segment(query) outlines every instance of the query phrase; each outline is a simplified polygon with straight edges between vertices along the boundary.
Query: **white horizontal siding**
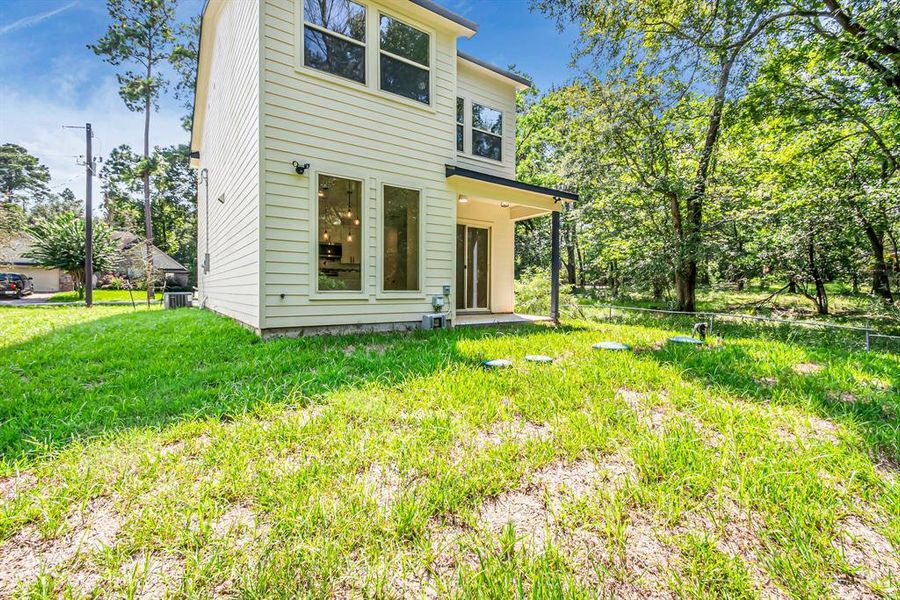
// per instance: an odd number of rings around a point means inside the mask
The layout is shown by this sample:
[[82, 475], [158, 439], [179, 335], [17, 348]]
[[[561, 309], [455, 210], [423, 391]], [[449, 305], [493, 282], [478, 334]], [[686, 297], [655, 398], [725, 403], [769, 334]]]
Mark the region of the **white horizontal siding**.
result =
[[[493, 76], [485, 74], [480, 68], [463, 59], [459, 59], [457, 87], [459, 97], [466, 99], [465, 120], [466, 127], [465, 138], [465, 152], [457, 154], [456, 162], [459, 166], [511, 179], [515, 179], [515, 121], [516, 117], [515, 88], [512, 82], [506, 83]], [[502, 162], [471, 155], [472, 102], [501, 111], [503, 115]]]
[[198, 264], [202, 264], [207, 247], [205, 235], [208, 210], [210, 271], [205, 275], [201, 268], [198, 279], [201, 296], [207, 307], [255, 327], [260, 326], [259, 287], [260, 278], [259, 159], [259, 8], [256, 2], [243, 0], [215, 2], [210, 5], [204, 29], [204, 46], [211, 49], [201, 57], [208, 79], [207, 103], [205, 108], [200, 151], [200, 166], [208, 170], [209, 189], [208, 208], [205, 186], [200, 186], [198, 214]]
[[[301, 0], [267, 0], [264, 6], [263, 133], [264, 137], [263, 276], [262, 292], [265, 328], [277, 328], [415, 321], [431, 310], [429, 296], [441, 292], [443, 285], [454, 283], [455, 194], [448, 188], [444, 166], [455, 161], [454, 129], [456, 86], [455, 36], [431, 29], [435, 42], [433, 75], [433, 108], [413, 106], [372, 89], [364, 90], [311, 73], [296, 64], [295, 27]], [[363, 243], [364, 291], [355, 300], [314, 298], [311, 280], [316, 276], [315, 225], [311, 208], [316, 173], [320, 171], [364, 180]], [[377, 223], [380, 190], [383, 183], [423, 187], [424, 228], [419, 259], [426, 263], [422, 294], [412, 299], [387, 298], [379, 293]], [[310, 162], [312, 171], [301, 177], [294, 173], [291, 161]], [[369, 10], [376, 10], [383, 5], [372, 3]]]

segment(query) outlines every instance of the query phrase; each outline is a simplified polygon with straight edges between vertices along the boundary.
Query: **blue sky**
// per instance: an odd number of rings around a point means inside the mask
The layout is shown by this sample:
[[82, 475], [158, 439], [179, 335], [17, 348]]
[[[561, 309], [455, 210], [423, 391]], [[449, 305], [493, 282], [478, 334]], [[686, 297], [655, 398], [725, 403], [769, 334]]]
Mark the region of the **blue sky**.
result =
[[[80, 130], [63, 129], [63, 125], [81, 125], [90, 121], [95, 131], [95, 151], [105, 156], [113, 147], [126, 142], [136, 149], [142, 144], [142, 116], [126, 110], [118, 95], [114, 67], [104, 63], [85, 46], [103, 35], [109, 23], [104, 0], [0, 0], [0, 143], [17, 143], [24, 146], [50, 167], [52, 177], [51, 186], [56, 192], [70, 186], [80, 199], [84, 189], [84, 170], [76, 165], [75, 157], [84, 153], [84, 136]], [[530, 75], [542, 90], [565, 82], [574, 75], [569, 68], [570, 54], [575, 35], [575, 31], [557, 32], [554, 23], [539, 13], [530, 13], [527, 0], [438, 0], [442, 5], [480, 24], [480, 31], [472, 40], [460, 40], [460, 48], [483, 59], [504, 67], [513, 64]], [[153, 115], [151, 145], [186, 143], [190, 136], [179, 127], [183, 109], [170, 95], [161, 100], [158, 112]], [[203, 0], [179, 0], [178, 18], [185, 19], [201, 10]]]

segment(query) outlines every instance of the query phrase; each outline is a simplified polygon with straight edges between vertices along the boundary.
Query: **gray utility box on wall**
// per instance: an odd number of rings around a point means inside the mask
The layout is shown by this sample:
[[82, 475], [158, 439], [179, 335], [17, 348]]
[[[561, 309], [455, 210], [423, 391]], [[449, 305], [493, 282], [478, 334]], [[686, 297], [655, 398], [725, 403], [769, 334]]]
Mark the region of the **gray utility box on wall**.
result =
[[450, 327], [450, 315], [443, 313], [432, 313], [423, 315], [422, 322], [422, 329], [430, 330], [435, 329], [442, 329]]

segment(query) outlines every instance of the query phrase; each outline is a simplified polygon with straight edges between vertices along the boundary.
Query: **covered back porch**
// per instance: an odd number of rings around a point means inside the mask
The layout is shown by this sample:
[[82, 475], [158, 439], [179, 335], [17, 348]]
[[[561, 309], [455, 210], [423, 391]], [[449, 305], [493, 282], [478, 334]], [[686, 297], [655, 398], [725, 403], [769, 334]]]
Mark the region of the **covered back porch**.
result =
[[[454, 323], [458, 325], [492, 325], [559, 320], [560, 212], [564, 203], [577, 200], [577, 194], [528, 184], [486, 173], [447, 165], [447, 179], [456, 195], [455, 294], [451, 299]], [[550, 315], [515, 315], [514, 279], [515, 253], [515, 222], [551, 214], [550, 225], [547, 232], [551, 242], [550, 270], [551, 274]]]

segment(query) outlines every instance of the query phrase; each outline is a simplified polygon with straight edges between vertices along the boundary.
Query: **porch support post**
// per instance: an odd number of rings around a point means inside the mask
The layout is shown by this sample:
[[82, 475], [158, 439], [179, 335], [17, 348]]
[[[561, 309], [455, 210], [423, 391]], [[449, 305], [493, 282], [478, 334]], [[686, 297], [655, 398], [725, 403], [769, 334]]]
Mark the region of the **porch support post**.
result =
[[560, 212], [553, 210], [551, 218], [551, 300], [550, 316], [557, 324], [559, 321], [559, 286], [560, 264]]

